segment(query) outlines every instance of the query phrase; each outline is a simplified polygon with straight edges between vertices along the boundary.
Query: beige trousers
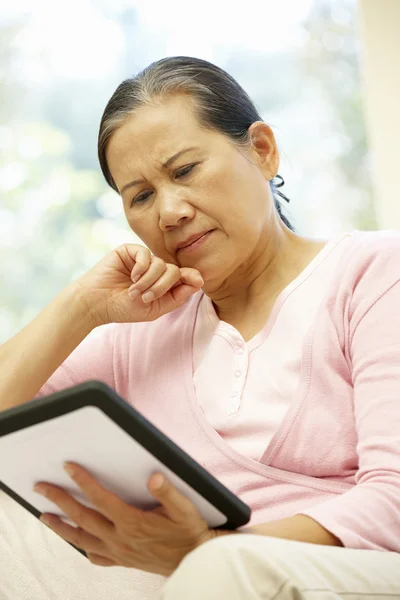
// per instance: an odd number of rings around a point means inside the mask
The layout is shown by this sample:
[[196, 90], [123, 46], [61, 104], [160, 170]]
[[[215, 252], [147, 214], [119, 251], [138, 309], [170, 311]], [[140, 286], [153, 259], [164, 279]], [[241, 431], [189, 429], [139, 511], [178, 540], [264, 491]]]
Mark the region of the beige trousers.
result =
[[189, 554], [169, 579], [137, 570], [120, 567], [102, 567], [94, 565], [5, 494], [0, 491], [0, 600], [160, 600], [213, 600], [264, 599], [329, 600], [342, 597], [346, 600], [369, 599], [400, 599], [400, 554], [319, 546], [246, 534], [235, 534], [219, 538], [205, 544]]
[[362, 599], [377, 600], [400, 599], [400, 554], [396, 553], [323, 546], [248, 534], [235, 534], [214, 539], [202, 545], [187, 556], [166, 583], [161, 594], [162, 600], [329, 600], [341, 598], [356, 600]]

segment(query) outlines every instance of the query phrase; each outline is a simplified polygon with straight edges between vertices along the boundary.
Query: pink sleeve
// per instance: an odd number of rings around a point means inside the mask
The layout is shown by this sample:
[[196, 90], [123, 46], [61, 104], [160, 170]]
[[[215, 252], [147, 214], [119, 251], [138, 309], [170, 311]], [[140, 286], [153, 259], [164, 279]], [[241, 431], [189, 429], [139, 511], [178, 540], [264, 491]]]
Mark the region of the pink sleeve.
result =
[[[400, 311], [400, 282], [392, 282], [400, 273], [397, 260], [392, 263], [392, 280], [390, 288], [383, 292], [364, 313], [366, 299], [371, 297], [366, 288], [376, 289], [376, 282], [367, 277], [363, 287], [364, 301], [360, 303], [354, 314], [363, 312], [350, 335], [349, 343], [354, 391], [354, 410], [358, 439], [359, 470], [356, 475], [356, 484], [350, 491], [301, 513], [312, 518], [340, 539], [345, 547], [381, 550], [400, 551]], [[377, 274], [377, 280], [387, 278], [390, 263], [382, 266], [382, 278]]]
[[96, 328], [88, 335], [60, 366], [43, 386], [36, 395], [35, 398], [41, 397], [78, 384], [90, 380], [100, 380], [115, 389], [114, 366], [114, 341], [116, 328], [114, 324]]

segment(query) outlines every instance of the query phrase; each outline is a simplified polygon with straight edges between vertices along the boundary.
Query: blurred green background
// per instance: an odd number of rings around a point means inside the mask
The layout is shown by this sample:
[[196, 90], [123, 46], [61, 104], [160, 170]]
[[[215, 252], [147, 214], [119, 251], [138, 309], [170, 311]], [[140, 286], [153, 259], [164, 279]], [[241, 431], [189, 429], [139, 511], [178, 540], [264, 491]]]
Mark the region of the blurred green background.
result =
[[32, 319], [64, 286], [98, 261], [107, 251], [122, 242], [138, 241], [126, 225], [119, 196], [106, 186], [98, 166], [96, 148], [98, 126], [104, 106], [120, 81], [161, 57], [171, 55], [191, 55], [211, 60], [227, 70], [244, 86], [275, 133], [281, 153], [280, 173], [286, 181], [283, 191], [292, 201], [283, 208], [300, 234], [323, 238], [348, 229], [376, 229], [369, 155], [363, 111], [355, 1], [347, 0], [246, 0], [246, 10], [231, 3], [206, 0], [198, 5], [172, 0], [167, 3], [149, 1], [75, 0], [50, 6], [47, 1], [16, 0], [0, 8], [0, 342], [5, 341]]

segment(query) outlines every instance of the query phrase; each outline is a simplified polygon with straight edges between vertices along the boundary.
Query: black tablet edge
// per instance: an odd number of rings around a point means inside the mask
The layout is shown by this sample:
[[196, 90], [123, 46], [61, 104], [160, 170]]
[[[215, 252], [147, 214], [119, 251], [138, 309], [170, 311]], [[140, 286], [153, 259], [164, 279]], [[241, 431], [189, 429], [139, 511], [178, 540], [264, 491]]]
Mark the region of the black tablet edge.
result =
[[[35, 402], [35, 411], [26, 411], [27, 403], [8, 409], [0, 414], [0, 423], [6, 424], [6, 434], [24, 428], [90, 405], [98, 408], [155, 457], [227, 517], [227, 521], [215, 529], [235, 529], [249, 523], [251, 512], [250, 508], [204, 468], [164, 434], [136, 409], [117, 394], [113, 389], [103, 382], [95, 380], [91, 380], [80, 384], [31, 401], [29, 407]], [[127, 429], [124, 421], [125, 411], [130, 412], [138, 426], [134, 432]], [[93, 400], [89, 400], [81, 395], [88, 392], [95, 392], [96, 396]], [[229, 510], [225, 510], [223, 506], [224, 500], [228, 502]], [[109, 395], [113, 398], [116, 404], [109, 403]], [[63, 400], [62, 405], [55, 405], [58, 399]]]
[[[38, 519], [39, 519], [42, 513], [39, 511], [32, 505], [27, 502], [10, 488], [0, 481], [0, 490], [4, 491], [4, 492], [25, 509]], [[86, 552], [82, 549], [69, 542], [63, 538], [61, 539], [83, 555], [86, 559], [87, 557]], [[47, 527], [43, 522], [42, 525], [43, 527]], [[62, 537], [57, 534], [59, 538]]]

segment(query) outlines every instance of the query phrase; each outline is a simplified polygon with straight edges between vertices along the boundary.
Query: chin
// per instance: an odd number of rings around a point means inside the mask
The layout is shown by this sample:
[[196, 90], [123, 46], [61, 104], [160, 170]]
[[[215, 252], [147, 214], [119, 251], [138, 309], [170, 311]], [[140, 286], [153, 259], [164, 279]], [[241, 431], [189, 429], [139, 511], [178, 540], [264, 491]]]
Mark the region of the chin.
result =
[[198, 262], [200, 263], [191, 265], [191, 267], [196, 269], [200, 272], [202, 276], [204, 281], [204, 285], [202, 288], [203, 291], [207, 293], [212, 291], [219, 287], [227, 277], [227, 273], [219, 268], [215, 267], [213, 268], [208, 265], [204, 265], [202, 269], [201, 261]]
[[231, 262], [227, 263], [226, 258], [221, 257], [219, 253], [213, 252], [206, 255], [195, 257], [188, 257], [183, 261], [179, 261], [179, 266], [192, 268], [198, 270], [202, 276], [205, 283], [202, 289], [207, 289], [210, 283], [212, 288], [220, 286], [230, 273]]

